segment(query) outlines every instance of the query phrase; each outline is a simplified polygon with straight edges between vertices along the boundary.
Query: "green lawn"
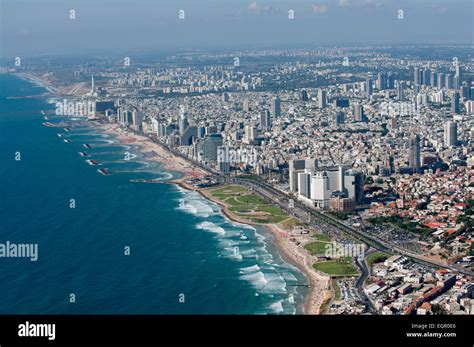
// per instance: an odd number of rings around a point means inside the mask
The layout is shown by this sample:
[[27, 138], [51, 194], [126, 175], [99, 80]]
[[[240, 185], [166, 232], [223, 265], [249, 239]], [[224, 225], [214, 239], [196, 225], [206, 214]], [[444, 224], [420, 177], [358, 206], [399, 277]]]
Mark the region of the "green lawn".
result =
[[338, 260], [333, 260], [320, 262], [316, 262], [313, 266], [314, 268], [327, 274], [331, 276], [357, 276], [358, 274], [352, 262], [352, 258], [342, 258]]
[[316, 241], [305, 245], [304, 248], [308, 250], [312, 255], [319, 255], [324, 256], [325, 253], [327, 248], [326, 249], [327, 245], [331, 245], [330, 243], [326, 242], [318, 241]]
[[366, 262], [370, 268], [374, 263], [382, 262], [389, 257], [390, 257], [390, 254], [384, 252], [378, 251], [380, 252], [376, 252], [369, 254], [366, 258]]
[[331, 240], [330, 236], [323, 234], [314, 234], [312, 235], [316, 240], [321, 241], [330, 242]]
[[[250, 191], [247, 188], [240, 186], [231, 185], [211, 190], [210, 192], [212, 196], [230, 205], [229, 210], [237, 215], [248, 219], [256, 223], [279, 223], [290, 218], [281, 208], [275, 205], [266, 203], [263, 198]], [[261, 213], [261, 215], [252, 215], [248, 213]]]

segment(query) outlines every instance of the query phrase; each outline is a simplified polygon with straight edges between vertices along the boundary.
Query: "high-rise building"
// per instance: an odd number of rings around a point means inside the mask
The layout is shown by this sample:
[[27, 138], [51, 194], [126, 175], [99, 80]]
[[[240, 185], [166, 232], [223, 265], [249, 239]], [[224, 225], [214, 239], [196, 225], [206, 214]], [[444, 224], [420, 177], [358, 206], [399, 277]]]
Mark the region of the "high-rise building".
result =
[[454, 88], [458, 90], [461, 86], [462, 82], [462, 78], [461, 67], [459, 63], [457, 63], [455, 67], [455, 83]]
[[373, 90], [372, 84], [372, 80], [369, 78], [367, 78], [366, 83], [366, 96], [369, 100], [372, 94]]
[[318, 92], [318, 106], [321, 110], [322, 109], [326, 107], [326, 91], [322, 89], [319, 89]]
[[252, 144], [255, 140], [257, 137], [257, 128], [252, 125], [246, 125], [245, 128], [245, 140], [247, 144]]
[[451, 112], [455, 114], [456, 114], [460, 113], [460, 109], [459, 92], [457, 91], [453, 91], [451, 98]]
[[304, 172], [302, 172], [298, 173], [298, 193], [299, 195], [304, 197], [309, 198], [311, 193], [311, 172], [308, 170], [304, 170]]
[[397, 97], [399, 101], [404, 101], [405, 99], [404, 91], [405, 83], [401, 81], [398, 81], [397, 84]]
[[250, 100], [247, 99], [243, 100], [243, 104], [242, 107], [244, 112], [249, 112], [250, 109], [249, 105], [249, 101]]
[[444, 87], [445, 87], [445, 77], [444, 73], [438, 73], [437, 78], [437, 87], [440, 89]]
[[458, 142], [457, 137], [457, 123], [452, 121], [448, 121], [445, 126], [444, 131], [444, 136], [445, 146], [448, 147], [453, 147], [457, 146]]
[[452, 89], [453, 87], [453, 76], [450, 74], [446, 74], [445, 77], [445, 88], [448, 89]]
[[132, 113], [132, 126], [133, 126], [135, 130], [139, 131], [141, 128], [143, 120], [143, 113], [137, 110], [133, 110]]
[[354, 120], [357, 122], [366, 122], [367, 119], [366, 118], [364, 112], [363, 106], [360, 104], [355, 104], [354, 107]]
[[413, 173], [419, 173], [421, 165], [420, 164], [420, 138], [418, 134], [416, 134], [411, 137], [409, 141], [409, 166], [411, 169]]
[[330, 190], [329, 183], [329, 178], [326, 171], [320, 171], [322, 172], [317, 172], [312, 176], [311, 185], [311, 200], [313, 200], [316, 207], [321, 208], [327, 208], [329, 205], [329, 200], [331, 196], [332, 191]]
[[437, 87], [437, 72], [433, 71], [431, 74], [430, 79], [430, 86], [433, 88]]
[[229, 146], [219, 146], [217, 150], [217, 156], [218, 168], [220, 172], [225, 173], [229, 173], [230, 171], [230, 153]]
[[387, 75], [383, 72], [379, 72], [377, 76], [377, 86], [379, 90], [385, 90], [387, 86]]
[[272, 104], [272, 112], [274, 117], [276, 118], [280, 117], [281, 113], [281, 101], [279, 97], [278, 96], [274, 98]]
[[414, 67], [414, 83], [415, 85], [419, 85], [420, 83], [420, 69], [418, 67]]
[[266, 129], [270, 129], [271, 127], [271, 115], [269, 110], [262, 110], [260, 114], [260, 124], [261, 128]]
[[301, 90], [300, 95], [301, 102], [302, 101], [308, 101], [309, 99], [309, 97], [307, 92], [305, 89]]
[[422, 73], [422, 84], [428, 86], [430, 84], [431, 70], [429, 69], [424, 69]]
[[344, 124], [345, 119], [345, 115], [344, 112], [340, 111], [337, 111], [335, 115], [335, 124], [338, 125]]
[[207, 136], [200, 142], [200, 149], [202, 156], [201, 155], [202, 160], [207, 161], [211, 161], [216, 162], [217, 160], [217, 150], [219, 146], [222, 146], [223, 142], [222, 135], [218, 134], [211, 134]]
[[186, 112], [182, 112], [180, 113], [179, 124], [179, 131], [180, 135], [184, 133], [189, 124], [188, 122], [188, 118]]
[[300, 159], [298, 160], [290, 160], [289, 163], [289, 179], [290, 191], [294, 193], [298, 191], [298, 173], [300, 173], [304, 171], [305, 167], [305, 161], [304, 159]]

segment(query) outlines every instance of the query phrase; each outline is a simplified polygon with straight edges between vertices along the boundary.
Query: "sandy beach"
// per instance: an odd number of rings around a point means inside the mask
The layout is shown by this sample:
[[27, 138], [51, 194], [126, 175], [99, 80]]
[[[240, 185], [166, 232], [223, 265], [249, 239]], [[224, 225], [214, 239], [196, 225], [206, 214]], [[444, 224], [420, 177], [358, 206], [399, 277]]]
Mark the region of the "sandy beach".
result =
[[266, 228], [273, 236], [273, 240], [282, 258], [287, 262], [297, 267], [300, 271], [304, 273], [309, 283], [309, 290], [304, 307], [305, 314], [321, 314], [322, 303], [331, 298], [330, 283], [330, 277], [315, 270], [312, 266], [317, 260], [314, 256], [310, 255], [308, 251], [304, 249], [304, 245], [313, 241], [312, 237], [308, 234], [302, 234], [296, 230], [286, 230], [279, 224], [259, 224], [253, 223], [236, 215], [229, 210], [227, 205], [221, 201], [213, 197], [208, 189], [195, 189], [186, 185], [183, 181], [179, 185], [187, 189], [195, 190], [202, 194], [205, 198], [214, 202], [221, 206], [223, 214], [231, 220], [244, 224], [255, 225]]
[[273, 236], [273, 240], [278, 249], [280, 254], [285, 261], [297, 267], [308, 278], [309, 291], [304, 304], [304, 310], [305, 314], [321, 314], [321, 307], [324, 302], [331, 298], [330, 285], [330, 277], [316, 271], [311, 265], [318, 260], [303, 248], [305, 244], [314, 241], [310, 235], [293, 230], [286, 230], [279, 224], [255, 224], [234, 214], [228, 210], [228, 206], [224, 203], [214, 198], [210, 193], [209, 189], [199, 189], [186, 184], [186, 180], [193, 177], [202, 177], [210, 174], [200, 168], [196, 167], [183, 158], [175, 155], [159, 144], [152, 141], [146, 136], [133, 133], [122, 128], [117, 123], [101, 123], [97, 125], [106, 133], [113, 134], [122, 143], [139, 145], [144, 154], [149, 154], [147, 159], [160, 162], [166, 170], [180, 172], [183, 176], [170, 182], [177, 184], [185, 189], [190, 190], [197, 191], [207, 199], [216, 203], [222, 207], [223, 214], [228, 218], [234, 221], [245, 224], [256, 225], [266, 228]]
[[122, 128], [117, 123], [101, 123], [97, 125], [106, 133], [113, 134], [121, 143], [138, 145], [141, 149], [143, 153], [148, 155], [146, 159], [158, 162], [167, 170], [181, 173], [183, 176], [174, 181], [179, 181], [194, 177], [200, 177], [208, 175], [210, 174], [198, 167], [196, 167], [186, 160], [173, 154], [162, 146], [154, 142], [146, 136], [133, 133]]

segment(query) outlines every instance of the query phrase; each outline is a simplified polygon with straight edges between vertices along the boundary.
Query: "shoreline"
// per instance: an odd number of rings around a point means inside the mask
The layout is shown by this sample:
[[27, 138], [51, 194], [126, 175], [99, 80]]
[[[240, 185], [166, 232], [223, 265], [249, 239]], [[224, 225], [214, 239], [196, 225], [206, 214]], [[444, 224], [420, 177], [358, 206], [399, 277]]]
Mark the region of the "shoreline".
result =
[[264, 224], [252, 223], [247, 220], [238, 217], [228, 210], [226, 205], [211, 195], [206, 189], [196, 188], [186, 184], [186, 180], [191, 178], [207, 176], [209, 173], [203, 170], [195, 167], [185, 159], [175, 155], [163, 147], [163, 146], [152, 141], [147, 136], [131, 132], [121, 127], [116, 123], [96, 123], [96, 125], [106, 133], [114, 135], [121, 143], [138, 145], [143, 153], [153, 153], [147, 159], [160, 163], [164, 169], [175, 172], [180, 173], [182, 177], [171, 179], [165, 183], [174, 184], [189, 191], [196, 191], [207, 200], [215, 203], [221, 207], [221, 211], [225, 218], [235, 222], [247, 225], [263, 227], [272, 237], [271, 241], [275, 245], [280, 257], [286, 262], [296, 267], [306, 278], [308, 282], [308, 291], [304, 298], [303, 309], [303, 314], [321, 314], [320, 310], [323, 304], [331, 294], [330, 289], [330, 277], [319, 273], [311, 267], [316, 260], [303, 248], [304, 244], [296, 245], [290, 238], [289, 231], [285, 230], [277, 224]]
[[[309, 284], [307, 293], [304, 298], [303, 309], [303, 314], [321, 314], [320, 310], [328, 295], [331, 295], [330, 288], [330, 277], [319, 273], [311, 267], [311, 257], [302, 246], [298, 247], [295, 243], [289, 240], [288, 232], [276, 224], [256, 224], [239, 218], [231, 213], [224, 204], [213, 197], [204, 190], [190, 186], [185, 183], [187, 179], [207, 176], [211, 173], [193, 165], [190, 161], [175, 155], [162, 145], [154, 142], [144, 134], [137, 134], [121, 127], [119, 124], [107, 122], [90, 122], [91, 125], [100, 128], [104, 133], [114, 135], [124, 145], [137, 145], [142, 154], [146, 155], [146, 159], [159, 163], [164, 169], [182, 175], [164, 182], [170, 184], [175, 184], [189, 191], [196, 191], [206, 199], [219, 205], [224, 216], [230, 220], [241, 224], [263, 227], [273, 237], [270, 241], [274, 244], [282, 260], [296, 267], [306, 278]], [[40, 85], [52, 94], [60, 94], [61, 90], [53, 86], [46, 79], [30, 74], [17, 74], [18, 77]]]
[[303, 244], [297, 245], [291, 241], [287, 231], [277, 224], [266, 224], [252, 223], [247, 220], [238, 217], [228, 210], [228, 206], [221, 201], [215, 198], [205, 189], [200, 189], [189, 186], [181, 180], [177, 180], [171, 183], [176, 184], [184, 189], [198, 192], [203, 197], [219, 205], [224, 216], [235, 222], [247, 225], [262, 227], [272, 236], [271, 242], [275, 245], [280, 257], [286, 262], [296, 267], [306, 278], [308, 282], [308, 292], [304, 300], [302, 313], [312, 315], [322, 314], [320, 310], [323, 304], [331, 294], [329, 289], [330, 283], [330, 277], [321, 274], [312, 268], [312, 264], [316, 261], [303, 247]]

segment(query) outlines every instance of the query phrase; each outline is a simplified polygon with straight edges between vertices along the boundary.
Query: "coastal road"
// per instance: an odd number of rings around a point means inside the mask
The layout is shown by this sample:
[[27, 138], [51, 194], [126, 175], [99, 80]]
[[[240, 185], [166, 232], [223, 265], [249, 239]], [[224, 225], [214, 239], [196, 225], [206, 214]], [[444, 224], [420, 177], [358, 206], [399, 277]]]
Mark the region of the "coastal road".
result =
[[[459, 266], [447, 265], [421, 256], [376, 238], [372, 235], [362, 230], [358, 230], [342, 222], [329, 214], [323, 213], [303, 204], [295, 199], [293, 199], [295, 208], [289, 209], [289, 200], [293, 198], [286, 193], [276, 189], [269, 184], [260, 181], [242, 178], [234, 178], [235, 182], [244, 186], [251, 187], [260, 194], [281, 207], [285, 211], [303, 220], [307, 220], [308, 214], [321, 223], [326, 224], [326, 228], [331, 226], [343, 231], [377, 249], [388, 252], [401, 254], [418, 262], [427, 264], [432, 266], [449, 269], [449, 270], [467, 275], [472, 275], [472, 272]], [[314, 223], [320, 227], [323, 225]]]
[[[188, 161], [207, 172], [220, 178], [222, 182], [236, 183], [251, 188], [257, 192], [282, 208], [283, 210], [301, 220], [305, 220], [317, 227], [329, 230], [335, 229], [343, 231], [350, 235], [375, 248], [383, 251], [400, 254], [412, 259], [415, 261], [437, 267], [448, 269], [452, 271], [472, 276], [473, 272], [458, 266], [448, 265], [425, 258], [389, 243], [381, 240], [362, 230], [357, 230], [334, 217], [330, 215], [316, 210], [308, 206], [293, 198], [288, 194], [276, 189], [271, 185], [256, 179], [249, 179], [236, 176], [230, 177], [210, 168], [199, 162], [191, 159], [187, 156], [154, 138], [150, 139], [172, 153]], [[311, 223], [308, 219], [309, 215], [319, 223]], [[290, 209], [289, 204], [290, 198], [294, 203], [294, 207]]]

